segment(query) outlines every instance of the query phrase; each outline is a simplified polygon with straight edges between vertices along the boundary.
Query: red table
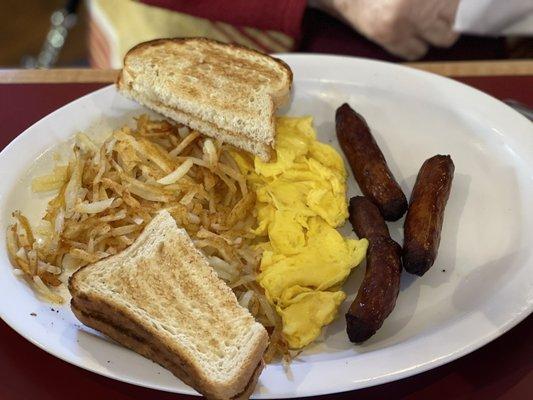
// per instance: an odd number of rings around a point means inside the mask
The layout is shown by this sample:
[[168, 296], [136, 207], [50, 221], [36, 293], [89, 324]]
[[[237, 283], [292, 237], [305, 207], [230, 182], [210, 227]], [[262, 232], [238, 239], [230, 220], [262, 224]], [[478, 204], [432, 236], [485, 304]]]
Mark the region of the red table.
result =
[[[533, 399], [533, 317], [530, 316], [506, 334], [480, 349], [456, 361], [427, 372], [395, 382], [347, 393], [316, 397], [316, 399], [433, 399]], [[34, 346], [17, 334], [0, 320], [0, 400], [37, 399], [41, 400], [86, 399], [106, 399], [121, 400], [144, 399], [184, 399], [193, 397], [146, 389], [108, 379], [71, 365], [52, 356]], [[104, 85], [100, 83], [85, 83], [49, 84], [0, 84], [0, 149], [37, 120], [62, 105]], [[466, 77], [459, 80], [485, 91], [500, 99], [514, 98], [533, 107], [533, 76], [512, 76], [506, 77]]]

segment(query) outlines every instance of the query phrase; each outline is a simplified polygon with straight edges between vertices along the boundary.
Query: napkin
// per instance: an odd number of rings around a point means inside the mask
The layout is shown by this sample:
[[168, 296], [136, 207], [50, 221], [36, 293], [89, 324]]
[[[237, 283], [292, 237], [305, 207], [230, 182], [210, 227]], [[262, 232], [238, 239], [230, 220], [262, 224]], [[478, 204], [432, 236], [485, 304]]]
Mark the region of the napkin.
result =
[[533, 0], [461, 0], [456, 16], [454, 29], [460, 32], [495, 36], [500, 35], [510, 36], [515, 35], [533, 35]]

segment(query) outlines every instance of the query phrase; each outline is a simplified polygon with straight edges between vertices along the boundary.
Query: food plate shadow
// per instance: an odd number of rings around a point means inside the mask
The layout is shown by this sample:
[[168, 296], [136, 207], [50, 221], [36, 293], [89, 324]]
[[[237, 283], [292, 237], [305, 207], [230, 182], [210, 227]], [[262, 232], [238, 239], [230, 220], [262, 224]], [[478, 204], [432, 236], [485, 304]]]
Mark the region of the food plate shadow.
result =
[[[509, 192], [517, 203], [515, 207], [505, 209], [506, 205], [502, 203], [502, 211], [507, 223], [504, 228], [491, 238], [494, 243], [503, 242], [507, 243], [506, 247], [499, 255], [495, 255], [493, 259], [476, 266], [472, 266], [469, 271], [461, 280], [455, 289], [452, 296], [453, 305], [459, 310], [473, 313], [483, 302], [487, 302], [505, 287], [520, 267], [528, 263], [530, 245], [529, 240], [519, 227], [524, 223], [521, 211], [522, 207], [520, 196], [516, 195], [520, 192], [516, 174], [512, 168], [504, 168], [503, 170], [510, 188]], [[488, 308], [484, 315], [495, 324], [501, 323], [500, 319], [495, 316], [498, 308], [505, 308], [505, 303], [495, 304], [495, 308]], [[480, 246], [490, 246], [492, 243], [480, 243]]]
[[[148, 387], [161, 390], [173, 391], [181, 382], [168, 371], [157, 364], [120, 345], [114, 341], [94, 330], [85, 326], [79, 325], [71, 325], [69, 329], [64, 329], [62, 333], [62, 340], [66, 345], [75, 340], [78, 344], [74, 351], [82, 354], [86, 362], [93, 365], [92, 369], [97, 369], [99, 373], [130, 383], [137, 379], [150, 379], [152, 383]], [[122, 371], [128, 370], [130, 375], [125, 380]], [[131, 369], [132, 365], [136, 366], [132, 372]]]
[[[473, 266], [456, 287], [452, 297], [453, 304], [459, 310], [469, 312], [475, 312], [482, 303], [489, 301], [499, 292], [504, 290], [515, 274], [518, 274], [520, 267], [531, 262], [530, 245], [530, 239], [523, 231], [523, 225], [532, 222], [525, 220], [520, 210], [522, 210], [520, 196], [515, 195], [514, 199], [519, 206], [505, 209], [506, 205], [502, 205], [502, 212], [504, 212], [507, 223], [507, 230], [503, 230], [493, 239], [495, 243], [505, 240], [507, 244], [506, 250], [499, 256], [477, 266]], [[488, 320], [498, 326], [502, 321], [498, 313], [507, 307], [507, 302], [498, 302], [484, 313]], [[509, 184], [511, 193], [518, 193], [520, 185], [513, 169], [509, 168], [505, 173]], [[484, 244], [490, 246], [491, 242]], [[510, 309], [508, 313], [514, 313]]]
[[[492, 261], [477, 267], [468, 274], [459, 284], [453, 294], [453, 304], [458, 310], [470, 312], [474, 312], [479, 304], [487, 301], [489, 297], [500, 291], [510, 276], [525, 262], [528, 253], [524, 248], [510, 253]], [[489, 310], [484, 314], [492, 323], [497, 324], [501, 322], [498, 318], [494, 317], [492, 312]], [[497, 275], [497, 279], [493, 278]], [[500, 306], [505, 308], [505, 305]]]

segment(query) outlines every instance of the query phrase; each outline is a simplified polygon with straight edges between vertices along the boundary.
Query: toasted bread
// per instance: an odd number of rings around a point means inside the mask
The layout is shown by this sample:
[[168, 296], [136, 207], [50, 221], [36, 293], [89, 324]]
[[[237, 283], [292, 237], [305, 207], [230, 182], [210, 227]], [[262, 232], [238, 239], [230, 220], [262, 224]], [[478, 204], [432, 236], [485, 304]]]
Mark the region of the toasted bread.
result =
[[161, 211], [147, 226], [143, 232], [131, 246], [119, 254], [80, 269], [69, 279], [69, 289], [72, 295], [71, 308], [81, 322], [102, 332], [123, 345], [160, 364], [186, 383], [207, 397], [214, 399], [227, 399], [248, 398], [252, 392], [263, 367], [262, 356], [268, 344], [268, 335], [264, 327], [256, 322], [248, 310], [240, 306], [230, 288], [218, 277], [205, 258], [194, 246], [186, 231], [177, 227], [175, 221], [167, 211]]
[[283, 61], [241, 46], [226, 44], [203, 38], [160, 39], [138, 44], [126, 54], [123, 68], [117, 80], [118, 90], [126, 96], [165, 116], [205, 134], [255, 154], [265, 161], [270, 160], [275, 144], [275, 110], [289, 97], [292, 81], [292, 71]]

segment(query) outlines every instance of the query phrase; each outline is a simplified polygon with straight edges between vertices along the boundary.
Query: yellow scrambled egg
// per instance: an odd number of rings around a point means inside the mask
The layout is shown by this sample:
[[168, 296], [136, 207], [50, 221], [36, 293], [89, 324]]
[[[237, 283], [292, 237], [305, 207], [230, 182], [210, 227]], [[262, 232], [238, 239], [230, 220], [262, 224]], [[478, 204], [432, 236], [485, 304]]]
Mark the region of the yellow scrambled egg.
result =
[[311, 117], [301, 118], [279, 117], [277, 121], [276, 158], [274, 162], [265, 163], [256, 158], [253, 166], [242, 158], [235, 157], [241, 169], [247, 172], [248, 178], [256, 192], [258, 225], [255, 231], [263, 251], [258, 281], [265, 290], [267, 298], [275, 307], [282, 319], [284, 336], [290, 347], [296, 349], [307, 345], [319, 336], [322, 327], [330, 323], [336, 316], [338, 308], [347, 295], [340, 289], [353, 267], [359, 264], [365, 256], [368, 243], [366, 239], [358, 240], [344, 238], [335, 228], [343, 224], [348, 216], [346, 196], [346, 172], [340, 155], [331, 147], [317, 141]]

